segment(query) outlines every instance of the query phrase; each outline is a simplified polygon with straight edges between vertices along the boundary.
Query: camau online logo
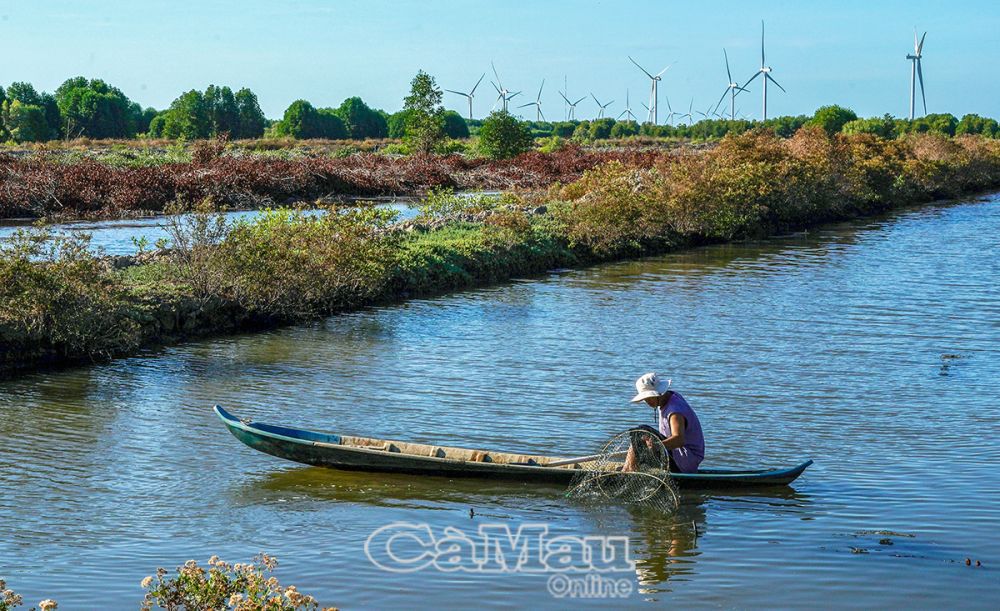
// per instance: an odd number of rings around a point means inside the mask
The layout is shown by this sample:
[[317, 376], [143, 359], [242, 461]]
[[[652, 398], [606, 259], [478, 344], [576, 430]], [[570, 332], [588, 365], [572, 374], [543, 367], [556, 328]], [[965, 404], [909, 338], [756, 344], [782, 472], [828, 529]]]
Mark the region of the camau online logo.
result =
[[427, 524], [395, 522], [376, 529], [365, 542], [365, 554], [376, 567], [393, 573], [406, 573], [428, 570], [454, 572], [508, 574], [515, 573], [551, 574], [548, 583], [549, 593], [560, 598], [622, 598], [631, 595], [634, 586], [631, 579], [614, 579], [605, 574], [617, 572], [635, 572], [635, 562], [631, 559], [627, 536], [550, 536], [546, 524], [523, 524], [513, 532], [508, 524], [481, 524], [474, 536], [450, 526], [437, 533]]

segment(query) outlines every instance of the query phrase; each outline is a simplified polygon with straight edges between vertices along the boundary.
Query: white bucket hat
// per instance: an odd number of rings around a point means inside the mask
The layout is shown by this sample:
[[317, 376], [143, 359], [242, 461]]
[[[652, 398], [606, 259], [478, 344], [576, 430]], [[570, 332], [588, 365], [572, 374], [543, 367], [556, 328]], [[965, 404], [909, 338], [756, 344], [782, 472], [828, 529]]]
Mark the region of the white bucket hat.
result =
[[635, 383], [637, 394], [630, 401], [636, 403], [640, 402], [648, 398], [658, 397], [667, 391], [671, 384], [671, 380], [665, 380], [661, 378], [655, 373], [647, 373], [640, 377]]

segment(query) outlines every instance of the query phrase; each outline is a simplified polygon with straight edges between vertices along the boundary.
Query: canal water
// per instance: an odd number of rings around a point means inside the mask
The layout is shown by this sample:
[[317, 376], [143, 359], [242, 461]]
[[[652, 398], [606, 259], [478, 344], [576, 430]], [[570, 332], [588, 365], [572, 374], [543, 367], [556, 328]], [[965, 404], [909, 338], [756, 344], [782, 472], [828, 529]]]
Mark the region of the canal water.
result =
[[[155, 250], [157, 241], [170, 239], [166, 217], [161, 215], [127, 219], [92, 221], [73, 221], [61, 223], [54, 223], [47, 226], [55, 235], [66, 235], [76, 232], [90, 234], [90, 249], [109, 255], [132, 255], [138, 252], [138, 244], [144, 240], [146, 250]], [[398, 213], [398, 220], [412, 220], [420, 210], [413, 205], [418, 202], [413, 198], [398, 198], [379, 203], [380, 207], [392, 209]], [[9, 239], [19, 230], [31, 227], [34, 222], [32, 219], [2, 219], [0, 223], [0, 244], [4, 240]], [[224, 213], [225, 220], [232, 222], [239, 220], [252, 220], [261, 214], [261, 210], [239, 210]], [[309, 210], [307, 214], [323, 214], [324, 210]]]
[[[906, 210], [892, 215], [759, 242], [707, 247], [666, 256], [572, 271], [332, 318], [313, 325], [176, 346], [108, 364], [38, 374], [0, 383], [0, 574], [31, 603], [54, 597], [62, 609], [135, 608], [141, 597], [139, 582], [160, 565], [171, 569], [189, 559], [245, 561], [260, 550], [278, 556], [277, 578], [342, 608], [613, 606], [740, 607], [995, 607], [1000, 595], [1000, 196]], [[333, 472], [300, 466], [255, 452], [229, 435], [210, 409], [216, 402], [257, 421], [421, 442], [571, 455], [593, 453], [610, 435], [636, 423], [652, 423], [650, 409], [629, 404], [634, 377], [652, 369], [672, 379], [700, 416], [707, 439], [706, 466], [789, 466], [811, 457], [816, 462], [791, 488], [756, 492], [685, 492], [676, 515], [659, 515], [612, 505], [582, 505], [554, 486]], [[624, 582], [625, 600], [559, 600], [549, 592], [550, 574], [379, 570], [366, 556], [364, 543], [377, 529], [398, 522], [425, 525], [438, 537], [447, 526], [474, 538], [480, 526], [545, 525], [550, 535], [625, 537], [633, 565], [601, 576]]]

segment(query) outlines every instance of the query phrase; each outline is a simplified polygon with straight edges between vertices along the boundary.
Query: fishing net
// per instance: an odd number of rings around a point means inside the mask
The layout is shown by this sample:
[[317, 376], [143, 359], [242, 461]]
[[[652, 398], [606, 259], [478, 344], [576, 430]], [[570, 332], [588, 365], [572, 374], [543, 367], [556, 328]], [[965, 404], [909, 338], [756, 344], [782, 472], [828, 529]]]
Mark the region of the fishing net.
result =
[[570, 484], [567, 496], [587, 502], [606, 503], [611, 502], [625, 505], [645, 507], [671, 513], [678, 508], [680, 500], [676, 485], [670, 474], [668, 452], [659, 438], [652, 433], [642, 429], [633, 429], [614, 436], [603, 446], [601, 452], [578, 464], [578, 470]]

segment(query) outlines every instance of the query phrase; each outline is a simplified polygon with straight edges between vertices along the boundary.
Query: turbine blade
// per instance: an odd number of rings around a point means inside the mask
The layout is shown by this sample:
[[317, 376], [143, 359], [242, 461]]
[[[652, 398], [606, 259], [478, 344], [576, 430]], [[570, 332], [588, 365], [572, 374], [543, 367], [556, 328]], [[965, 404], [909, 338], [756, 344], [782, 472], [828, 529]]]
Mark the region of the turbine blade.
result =
[[763, 72], [759, 71], [756, 73], [747, 81], [741, 86], [741, 89], [745, 89], [747, 85], [763, 73]]
[[538, 108], [538, 113], [542, 120], [545, 121], [546, 121], [545, 117], [542, 111], [541, 110], [540, 105]]
[[630, 60], [635, 65], [644, 73], [650, 78], [653, 79], [654, 77], [634, 60], [631, 56], [627, 56]]
[[581, 98], [571, 104], [572, 105], [574, 106], [578, 104], [586, 98], [586, 96], [582, 96]]
[[467, 97], [471, 96], [467, 93], [454, 90], [446, 89], [444, 91], [448, 92]]
[[660, 77], [661, 76], [670, 68], [672, 64], [666, 67], [657, 74], [656, 77]]
[[927, 114], [926, 100], [924, 88], [924, 84], [922, 74], [921, 64], [921, 60], [917, 58], [916, 62], [917, 66], [917, 72], [919, 80], [924, 110], [924, 114]]
[[761, 30], [762, 34], [761, 39], [761, 66], [764, 67], [765, 65], [764, 41], [764, 23], [762, 19], [761, 26]]
[[565, 95], [561, 92], [559, 92], [559, 95], [565, 100], [567, 104], [572, 106], [573, 105]]
[[728, 61], [728, 55], [725, 49], [724, 50], [724, 54], [727, 72], [727, 76], [729, 80], [729, 84], [733, 82], [731, 74], [730, 67]]
[[531, 102], [518, 106], [518, 108], [522, 108], [535, 105], [535, 102]]
[[591, 91], [591, 96], [597, 104], [599, 106], [601, 106], [601, 104], [594, 94]]
[[475, 91], [484, 78], [485, 76], [485, 71], [469, 93], [470, 96], [474, 94]]
[[500, 88], [500, 87], [497, 86], [497, 84], [490, 81], [491, 84], [500, 95], [502, 96], [503, 94]]
[[515, 92], [508, 95], [507, 99], [509, 100], [518, 95], [522, 92], [520, 91], [516, 92]]
[[668, 107], [668, 111], [672, 112], [672, 108], [669, 101], [669, 97], [665, 95], [665, 99]]
[[924, 41], [926, 37], [927, 32], [925, 31], [922, 37], [921, 37], [919, 45], [917, 49], [917, 55], [921, 55], [924, 44]]
[[502, 87], [502, 82], [496, 70], [494, 62], [491, 59], [491, 66], [498, 83], [500, 86], [501, 89]]
[[726, 89], [715, 106], [716, 111], [721, 105], [721, 104], [724, 100], [726, 96], [730, 92], [730, 88], [728, 86]]
[[545, 79], [543, 78], [538, 94], [536, 98], [536, 99], [540, 99], [541, 94], [544, 87], [545, 81]]
[[773, 83], [780, 89], [784, 92], [787, 93], [787, 91], [769, 74], [771, 73], [767, 73], [766, 72], [765, 77]]

